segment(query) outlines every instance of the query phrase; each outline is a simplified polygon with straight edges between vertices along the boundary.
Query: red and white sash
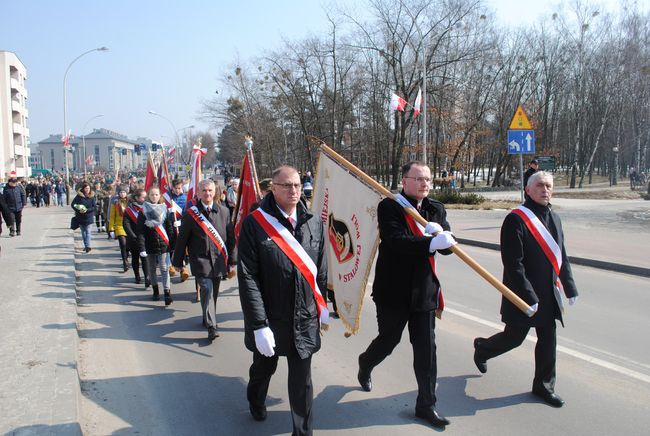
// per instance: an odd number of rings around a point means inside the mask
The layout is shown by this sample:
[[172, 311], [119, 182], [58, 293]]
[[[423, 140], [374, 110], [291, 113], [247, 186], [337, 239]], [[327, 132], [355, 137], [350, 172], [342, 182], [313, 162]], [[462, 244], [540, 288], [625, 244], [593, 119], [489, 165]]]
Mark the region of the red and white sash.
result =
[[[563, 288], [559, 277], [562, 265], [562, 253], [560, 247], [548, 230], [535, 214], [525, 206], [521, 205], [511, 211], [521, 218], [532, 235], [537, 242], [552, 266], [556, 276], [555, 282], [558, 291]], [[562, 303], [561, 298], [557, 299], [562, 309]]]
[[161, 224], [153, 228], [160, 237], [161, 237], [168, 247], [170, 247], [170, 242], [164, 226]]
[[[407, 224], [412, 233], [416, 236], [425, 236], [425, 227], [418, 222], [405, 210], [404, 213]], [[407, 208], [415, 209], [411, 203], [401, 194], [396, 194], [394, 199], [405, 209], [409, 209]], [[437, 296], [438, 297], [436, 313], [439, 318], [444, 308], [444, 300], [441, 285]], [[436, 272], [435, 253], [427, 257], [433, 274], [437, 277]]]
[[115, 204], [114, 204], [116, 212], [118, 213], [120, 217], [124, 217], [123, 216], [125, 212], [125, 208], [124, 208], [119, 200], [117, 200]]
[[130, 206], [126, 209], [125, 213], [131, 220], [134, 224], [137, 224], [138, 214], [139, 216], [140, 209], [136, 209]]
[[222, 254], [227, 270], [228, 264], [228, 255], [226, 247], [221, 237], [210, 221], [202, 214], [200, 212], [197, 206], [193, 206], [187, 209], [187, 213], [192, 217], [208, 237], [216, 246]]
[[324, 324], [329, 324], [329, 310], [322, 294], [316, 282], [317, 268], [315, 264], [302, 246], [295, 238], [288, 229], [281, 224], [276, 218], [269, 214], [258, 208], [251, 214], [261, 227], [296, 267], [307, 281], [312, 289], [313, 296], [316, 303], [319, 320]]
[[182, 210], [178, 204], [172, 199], [168, 192], [163, 193], [163, 199], [165, 202], [169, 210], [175, 214], [176, 218], [176, 219], [180, 219], [182, 215]]

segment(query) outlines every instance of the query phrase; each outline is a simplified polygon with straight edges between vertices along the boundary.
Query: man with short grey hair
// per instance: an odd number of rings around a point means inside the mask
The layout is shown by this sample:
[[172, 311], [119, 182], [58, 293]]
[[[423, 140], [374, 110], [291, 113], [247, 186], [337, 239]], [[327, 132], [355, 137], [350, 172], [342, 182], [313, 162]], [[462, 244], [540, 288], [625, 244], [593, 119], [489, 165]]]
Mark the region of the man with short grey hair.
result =
[[196, 205], [187, 208], [181, 220], [180, 229], [175, 248], [172, 265], [178, 268], [182, 268], [186, 247], [188, 252], [191, 271], [200, 289], [203, 320], [203, 324], [208, 330], [208, 339], [212, 342], [218, 335], [216, 319], [216, 303], [221, 279], [230, 275], [236, 259], [234, 230], [231, 224], [229, 210], [214, 200], [221, 194], [217, 190], [214, 182], [208, 178], [199, 182], [197, 196], [199, 200]]
[[505, 219], [501, 229], [501, 255], [504, 268], [503, 283], [535, 310], [535, 314], [529, 318], [505, 298], [502, 299], [501, 314], [505, 327], [504, 331], [487, 338], [475, 338], [474, 343], [474, 362], [481, 373], [487, 372], [487, 360], [498, 356], [519, 346], [525, 339], [531, 327], [536, 328], [537, 340], [535, 351], [535, 373], [532, 386], [532, 393], [553, 407], [563, 407], [564, 401], [555, 393], [556, 369], [556, 319], [563, 323], [563, 307], [561, 291], [563, 291], [570, 305], [575, 304], [578, 294], [566, 252], [562, 227], [559, 216], [552, 211], [550, 202], [553, 189], [553, 176], [548, 172], [540, 171], [532, 174], [525, 189], [527, 196], [524, 204], [512, 210]]

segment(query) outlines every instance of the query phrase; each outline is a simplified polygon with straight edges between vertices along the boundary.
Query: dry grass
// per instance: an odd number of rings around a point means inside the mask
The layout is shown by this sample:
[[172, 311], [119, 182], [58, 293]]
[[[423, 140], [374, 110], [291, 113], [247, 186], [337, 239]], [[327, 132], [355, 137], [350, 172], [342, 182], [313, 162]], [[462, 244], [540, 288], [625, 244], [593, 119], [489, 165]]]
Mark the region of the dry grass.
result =
[[557, 198], [582, 199], [641, 199], [642, 197], [640, 191], [631, 191], [629, 188], [625, 190], [616, 189], [616, 190], [607, 189], [582, 191], [578, 190], [566, 192], [556, 192], [552, 195]]

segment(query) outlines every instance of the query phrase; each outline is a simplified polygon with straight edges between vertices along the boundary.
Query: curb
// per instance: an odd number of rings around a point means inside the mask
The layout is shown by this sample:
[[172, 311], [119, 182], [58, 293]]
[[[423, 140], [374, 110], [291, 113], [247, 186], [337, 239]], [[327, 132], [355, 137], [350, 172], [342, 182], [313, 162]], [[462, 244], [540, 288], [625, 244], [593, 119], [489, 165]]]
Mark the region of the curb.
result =
[[[650, 278], [650, 268], [647, 268], [630, 265], [621, 264], [612, 262], [573, 256], [569, 256], [569, 261], [573, 264], [622, 273], [643, 277]], [[462, 238], [457, 238], [458, 242], [467, 245], [494, 250], [500, 251], [500, 244]]]

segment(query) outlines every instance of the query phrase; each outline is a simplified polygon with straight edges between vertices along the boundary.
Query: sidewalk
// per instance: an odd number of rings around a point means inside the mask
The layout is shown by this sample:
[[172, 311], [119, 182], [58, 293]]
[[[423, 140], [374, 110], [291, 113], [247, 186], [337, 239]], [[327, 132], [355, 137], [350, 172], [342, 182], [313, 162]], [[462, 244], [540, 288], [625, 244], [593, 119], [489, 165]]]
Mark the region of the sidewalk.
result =
[[0, 242], [2, 253], [0, 259], [1, 294], [0, 341], [1, 346], [0, 357], [0, 434], [15, 435], [80, 435], [81, 430], [78, 420], [80, 392], [77, 370], [77, 353], [78, 347], [73, 236], [68, 228], [72, 210], [67, 207], [27, 208], [23, 211], [22, 236], [10, 238], [5, 226]]
[[[572, 262], [589, 266], [650, 277], [650, 259], [647, 255], [650, 249], [650, 202], [642, 200], [584, 200], [553, 198], [554, 209], [561, 218], [565, 236], [567, 252]], [[454, 232], [462, 243], [498, 249], [501, 225], [509, 210], [459, 210], [449, 209], [448, 218]], [[491, 197], [514, 199], [519, 193], [496, 193]]]

